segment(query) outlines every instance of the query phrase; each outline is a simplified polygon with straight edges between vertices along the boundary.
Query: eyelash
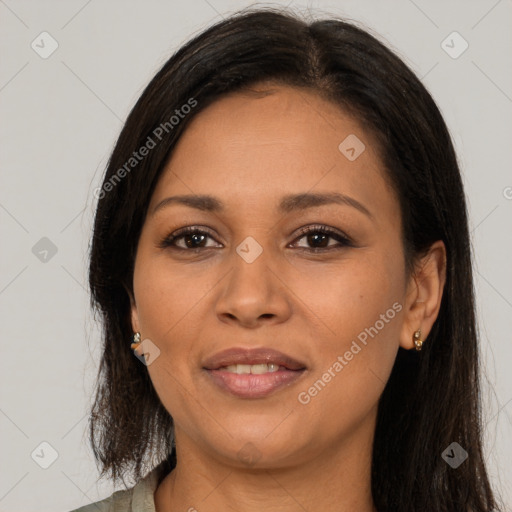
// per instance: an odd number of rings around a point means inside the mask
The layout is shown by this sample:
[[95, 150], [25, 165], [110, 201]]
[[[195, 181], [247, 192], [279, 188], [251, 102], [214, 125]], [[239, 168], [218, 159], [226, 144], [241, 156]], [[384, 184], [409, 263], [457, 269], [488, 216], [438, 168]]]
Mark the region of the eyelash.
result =
[[[338, 245], [333, 246], [312, 248], [300, 247], [297, 249], [312, 253], [318, 253], [325, 252], [346, 247], [354, 247], [354, 244], [350, 238], [342, 233], [327, 226], [323, 225], [312, 225], [300, 229], [298, 235], [294, 240], [294, 243], [309, 234], [322, 234], [339, 241]], [[197, 252], [213, 248], [207, 247], [185, 248], [176, 246], [175, 242], [187, 235], [195, 234], [204, 235], [214, 239], [213, 235], [207, 230], [201, 229], [197, 226], [189, 226], [180, 229], [163, 238], [158, 245], [159, 248], [164, 249], [169, 248], [175, 250], [190, 252]]]

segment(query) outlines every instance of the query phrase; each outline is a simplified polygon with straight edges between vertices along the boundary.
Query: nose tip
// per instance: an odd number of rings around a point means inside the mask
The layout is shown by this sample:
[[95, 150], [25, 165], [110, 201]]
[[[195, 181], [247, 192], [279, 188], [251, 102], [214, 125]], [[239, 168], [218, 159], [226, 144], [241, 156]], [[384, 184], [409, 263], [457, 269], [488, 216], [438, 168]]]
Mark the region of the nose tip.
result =
[[259, 252], [258, 256], [249, 264], [244, 256], [235, 255], [235, 263], [229, 277], [223, 283], [224, 288], [216, 304], [217, 315], [224, 321], [237, 321], [247, 327], [256, 327], [262, 323], [267, 323], [271, 321], [281, 321], [290, 314], [290, 307], [280, 282], [268, 266], [262, 252], [254, 250], [258, 249], [246, 237], [247, 248], [242, 242], [236, 250], [248, 248], [248, 252], [253, 255]]

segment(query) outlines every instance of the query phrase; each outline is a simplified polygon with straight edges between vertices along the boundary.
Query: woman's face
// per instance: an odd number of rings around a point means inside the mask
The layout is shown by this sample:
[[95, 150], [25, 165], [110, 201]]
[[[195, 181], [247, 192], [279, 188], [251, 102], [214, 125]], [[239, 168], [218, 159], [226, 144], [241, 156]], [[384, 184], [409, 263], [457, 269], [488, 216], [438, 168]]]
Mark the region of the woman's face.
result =
[[[378, 401], [393, 366], [403, 330], [407, 292], [399, 204], [386, 179], [373, 139], [358, 123], [334, 105], [305, 90], [276, 85], [270, 94], [236, 93], [217, 101], [195, 117], [181, 138], [153, 194], [139, 242], [134, 274], [133, 329], [152, 342], [147, 369], [160, 399], [174, 419], [177, 443], [230, 464], [277, 468], [331, 453], [351, 440], [372, 436]], [[189, 202], [169, 199], [187, 195]], [[187, 226], [193, 233], [176, 233]], [[290, 359], [283, 358], [270, 350], [281, 352]], [[216, 356], [231, 348], [226, 357]]]

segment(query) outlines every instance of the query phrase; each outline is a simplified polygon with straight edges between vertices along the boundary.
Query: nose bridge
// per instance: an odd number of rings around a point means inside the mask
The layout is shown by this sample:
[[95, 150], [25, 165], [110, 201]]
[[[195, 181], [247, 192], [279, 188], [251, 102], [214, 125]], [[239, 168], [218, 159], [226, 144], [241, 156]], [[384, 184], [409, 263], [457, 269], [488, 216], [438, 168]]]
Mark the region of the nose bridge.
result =
[[288, 301], [285, 292], [271, 269], [272, 265], [270, 261], [271, 251], [268, 247], [264, 248], [254, 237], [248, 236], [236, 247], [231, 255], [232, 263], [232, 269], [222, 294], [217, 303], [217, 314], [226, 317], [235, 318], [244, 323], [253, 323], [263, 316], [268, 317], [286, 317], [289, 309]]
[[234, 250], [232, 256], [233, 271], [231, 275], [229, 291], [236, 299], [248, 305], [251, 304], [258, 305], [267, 303], [271, 293], [270, 289], [273, 285], [270, 271], [268, 267], [270, 250], [262, 246], [255, 238], [248, 236]]

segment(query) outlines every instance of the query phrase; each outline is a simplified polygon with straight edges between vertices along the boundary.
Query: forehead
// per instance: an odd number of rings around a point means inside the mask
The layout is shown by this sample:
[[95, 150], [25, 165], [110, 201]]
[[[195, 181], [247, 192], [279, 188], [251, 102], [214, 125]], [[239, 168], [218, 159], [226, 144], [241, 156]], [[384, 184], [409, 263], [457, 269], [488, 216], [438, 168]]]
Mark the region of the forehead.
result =
[[275, 203], [286, 193], [294, 193], [336, 191], [354, 196], [363, 203], [379, 203], [391, 211], [396, 209], [394, 194], [387, 183], [383, 166], [373, 137], [365, 131], [357, 120], [346, 113], [339, 107], [308, 90], [285, 86], [272, 85], [230, 94], [218, 100], [196, 115], [180, 138], [163, 172], [151, 202], [153, 205], [169, 194], [208, 194], [217, 196], [236, 207], [245, 204]]

